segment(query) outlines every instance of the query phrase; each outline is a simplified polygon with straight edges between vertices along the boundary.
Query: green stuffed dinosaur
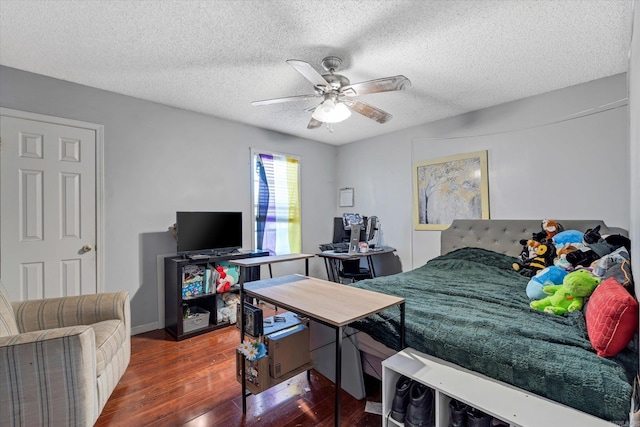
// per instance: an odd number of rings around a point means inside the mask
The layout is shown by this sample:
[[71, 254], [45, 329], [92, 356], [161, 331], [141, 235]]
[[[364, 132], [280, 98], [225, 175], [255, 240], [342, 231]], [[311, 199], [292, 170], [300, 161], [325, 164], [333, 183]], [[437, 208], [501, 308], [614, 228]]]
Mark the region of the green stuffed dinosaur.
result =
[[585, 297], [590, 296], [602, 279], [594, 277], [588, 270], [578, 270], [565, 275], [562, 285], [549, 285], [543, 287], [543, 292], [550, 295], [542, 299], [530, 302], [530, 307], [534, 309], [560, 315], [582, 309]]

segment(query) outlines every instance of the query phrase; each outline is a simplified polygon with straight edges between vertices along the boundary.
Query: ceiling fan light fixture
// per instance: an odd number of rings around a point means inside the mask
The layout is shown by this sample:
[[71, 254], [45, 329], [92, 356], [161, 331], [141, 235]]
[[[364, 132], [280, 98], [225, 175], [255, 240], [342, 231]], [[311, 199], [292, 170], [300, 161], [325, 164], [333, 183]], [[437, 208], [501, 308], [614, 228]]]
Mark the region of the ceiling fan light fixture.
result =
[[351, 113], [350, 109], [345, 104], [340, 102], [336, 103], [332, 98], [328, 98], [317, 107], [312, 115], [315, 120], [326, 123], [336, 123], [341, 122], [350, 117]]

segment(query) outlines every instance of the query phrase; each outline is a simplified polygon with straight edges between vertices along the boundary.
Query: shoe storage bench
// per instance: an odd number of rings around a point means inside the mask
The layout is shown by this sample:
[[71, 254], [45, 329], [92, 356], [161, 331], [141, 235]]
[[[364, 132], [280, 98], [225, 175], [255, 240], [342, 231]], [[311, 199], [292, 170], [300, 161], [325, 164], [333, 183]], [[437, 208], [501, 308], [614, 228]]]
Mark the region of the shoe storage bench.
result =
[[394, 427], [404, 425], [394, 420], [390, 415], [397, 380], [403, 375], [431, 387], [435, 392], [435, 427], [449, 427], [449, 403], [452, 398], [463, 402], [509, 424], [514, 427], [543, 426], [567, 426], [571, 425], [588, 427], [613, 426], [616, 425], [536, 395], [528, 393], [502, 382], [497, 381], [410, 348], [407, 348], [382, 362], [382, 407], [383, 427]]

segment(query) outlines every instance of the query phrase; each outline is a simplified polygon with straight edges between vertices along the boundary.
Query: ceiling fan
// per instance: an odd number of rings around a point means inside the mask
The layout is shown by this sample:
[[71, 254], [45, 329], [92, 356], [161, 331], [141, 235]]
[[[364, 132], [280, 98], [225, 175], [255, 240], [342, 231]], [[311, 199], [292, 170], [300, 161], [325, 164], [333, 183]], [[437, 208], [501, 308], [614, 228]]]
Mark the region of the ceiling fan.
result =
[[321, 74], [308, 63], [300, 60], [292, 59], [285, 61], [314, 85], [314, 93], [310, 94], [255, 101], [250, 104], [256, 106], [287, 102], [323, 98], [319, 105], [306, 109], [312, 113], [312, 117], [306, 128], [311, 129], [318, 128], [325, 122], [331, 132], [333, 123], [340, 122], [348, 118], [352, 110], [379, 123], [385, 123], [391, 119], [392, 115], [382, 110], [354, 98], [360, 95], [391, 91], [402, 90], [411, 85], [410, 80], [402, 75], [377, 79], [353, 84], [344, 76], [336, 73], [342, 62], [340, 58], [333, 56], [328, 56], [322, 60], [321, 64], [327, 74]]

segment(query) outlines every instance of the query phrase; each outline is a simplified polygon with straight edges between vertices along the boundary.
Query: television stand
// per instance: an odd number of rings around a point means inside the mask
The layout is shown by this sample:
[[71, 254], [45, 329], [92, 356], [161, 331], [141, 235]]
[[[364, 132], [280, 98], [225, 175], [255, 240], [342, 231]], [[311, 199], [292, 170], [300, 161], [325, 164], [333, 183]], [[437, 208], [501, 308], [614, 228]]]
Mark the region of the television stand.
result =
[[[234, 260], [269, 256], [269, 251], [247, 251], [239, 252], [229, 249], [220, 254], [210, 251], [198, 253], [174, 255], [164, 258], [165, 270], [165, 328], [170, 335], [177, 340], [180, 340], [228, 326], [229, 322], [218, 319], [217, 313], [219, 300], [222, 295], [216, 292], [216, 287], [206, 287], [207, 270], [213, 270], [220, 262]], [[193, 271], [202, 284], [195, 295], [183, 295], [183, 287], [193, 279]], [[247, 269], [245, 281], [260, 280], [260, 266]], [[205, 313], [200, 317], [184, 319], [187, 309], [192, 313]]]

